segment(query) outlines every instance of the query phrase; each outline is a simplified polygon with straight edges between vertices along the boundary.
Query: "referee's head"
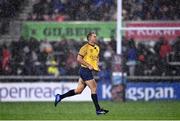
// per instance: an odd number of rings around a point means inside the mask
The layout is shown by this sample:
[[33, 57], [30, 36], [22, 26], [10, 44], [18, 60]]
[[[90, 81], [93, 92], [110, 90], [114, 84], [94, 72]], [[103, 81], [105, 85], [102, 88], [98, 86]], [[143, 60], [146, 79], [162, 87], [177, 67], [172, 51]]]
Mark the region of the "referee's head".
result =
[[87, 36], [87, 40], [89, 41], [92, 35], [95, 35], [96, 37], [96, 33], [93, 31], [92, 31], [88, 33]]

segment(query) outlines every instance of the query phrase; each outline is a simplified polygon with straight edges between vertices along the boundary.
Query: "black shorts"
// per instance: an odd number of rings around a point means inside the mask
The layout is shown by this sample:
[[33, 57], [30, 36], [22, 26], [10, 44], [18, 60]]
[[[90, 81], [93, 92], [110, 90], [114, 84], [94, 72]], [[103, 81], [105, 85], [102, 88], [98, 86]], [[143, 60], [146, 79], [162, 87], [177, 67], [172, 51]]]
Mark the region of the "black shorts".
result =
[[83, 81], [91, 80], [94, 79], [93, 76], [92, 70], [89, 69], [84, 67], [81, 67], [79, 70], [79, 74]]

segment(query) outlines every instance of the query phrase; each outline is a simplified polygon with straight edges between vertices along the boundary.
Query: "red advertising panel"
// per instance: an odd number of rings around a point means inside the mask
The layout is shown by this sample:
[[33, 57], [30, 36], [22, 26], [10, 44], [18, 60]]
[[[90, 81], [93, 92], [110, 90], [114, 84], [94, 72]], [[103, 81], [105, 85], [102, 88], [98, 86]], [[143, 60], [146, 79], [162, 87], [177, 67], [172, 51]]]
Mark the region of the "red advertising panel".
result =
[[177, 36], [180, 36], [180, 22], [127, 22], [126, 25], [126, 27], [132, 27], [132, 28], [139, 27], [147, 28], [154, 27], [161, 27], [165, 28], [169, 27], [168, 28], [172, 27], [179, 28], [177, 31], [177, 29], [175, 30], [168, 30], [164, 29], [160, 30], [141, 30], [143, 29], [139, 30], [138, 29], [136, 30], [129, 30], [125, 32], [125, 35], [128, 39], [133, 38], [136, 40], [144, 41], [151, 40], [157, 40], [161, 37], [163, 37], [168, 40], [175, 40]]

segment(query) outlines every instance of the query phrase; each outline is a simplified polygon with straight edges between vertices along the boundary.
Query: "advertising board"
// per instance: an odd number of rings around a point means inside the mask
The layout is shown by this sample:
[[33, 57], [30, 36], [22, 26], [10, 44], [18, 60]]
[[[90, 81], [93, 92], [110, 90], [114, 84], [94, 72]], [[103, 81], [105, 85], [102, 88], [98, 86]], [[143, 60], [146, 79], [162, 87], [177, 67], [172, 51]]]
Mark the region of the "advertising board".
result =
[[[37, 83], [0, 83], [0, 101], [9, 101], [7, 102], [16, 101], [54, 101], [54, 97], [56, 93], [62, 94], [70, 90], [71, 89], [75, 89], [77, 85], [77, 83], [68, 82], [60, 83], [50, 83], [52, 82], [46, 83], [39, 82]], [[89, 88], [86, 88], [81, 95], [77, 95], [69, 98], [63, 99], [66, 101], [89, 101], [91, 100], [91, 96]]]

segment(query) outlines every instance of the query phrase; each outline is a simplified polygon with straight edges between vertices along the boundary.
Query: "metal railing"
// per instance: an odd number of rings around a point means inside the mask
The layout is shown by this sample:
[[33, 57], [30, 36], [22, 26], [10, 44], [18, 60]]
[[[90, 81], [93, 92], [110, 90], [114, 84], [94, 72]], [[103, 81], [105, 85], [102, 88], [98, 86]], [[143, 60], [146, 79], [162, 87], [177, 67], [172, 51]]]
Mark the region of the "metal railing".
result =
[[56, 79], [60, 79], [58, 80], [65, 79], [70, 80], [74, 79], [78, 79], [80, 77], [78, 76], [56, 76], [58, 77], [52, 76], [46, 76], [48, 75], [42, 76], [44, 75], [40, 76], [15, 76], [11, 75], [13, 76], [0, 76], [0, 80], [11, 79], [19, 79], [28, 80], [35, 79], [40, 80], [38, 79], [46, 80], [53, 79], [51, 80]]
[[[70, 81], [74, 80], [74, 81], [79, 79], [79, 76], [76, 75], [72, 76], [56, 76], [58, 77], [52, 76], [46, 76], [48, 75], [42, 76], [44, 75], [38, 76], [20, 76], [13, 75], [9, 76], [0, 76], [0, 81], [3, 82], [2, 80], [14, 80], [12, 81], [25, 80], [29, 81], [32, 80], [41, 80], [45, 81], [50, 80], [72, 80]], [[122, 78], [126, 78], [127, 80], [134, 81], [142, 81], [140, 80], [147, 81], [163, 81], [170, 80], [174, 81], [172, 80], [180, 81], [180, 76], [129, 76], [125, 77]], [[95, 80], [96, 78], [97, 80], [101, 78], [97, 77], [99, 76], [95, 76]]]
[[127, 79], [130, 80], [135, 80], [133, 81], [138, 80], [142, 80], [147, 81], [145, 80], [149, 81], [154, 80], [152, 81], [158, 80], [156, 81], [163, 80], [179, 80], [180, 82], [180, 76], [128, 76]]

